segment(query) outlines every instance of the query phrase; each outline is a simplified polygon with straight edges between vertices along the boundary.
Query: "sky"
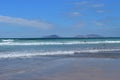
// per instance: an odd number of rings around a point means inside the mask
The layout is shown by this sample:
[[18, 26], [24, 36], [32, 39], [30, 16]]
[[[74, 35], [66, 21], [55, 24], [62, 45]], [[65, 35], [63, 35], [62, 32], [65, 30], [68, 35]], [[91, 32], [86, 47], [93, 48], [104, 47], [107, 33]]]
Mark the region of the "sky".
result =
[[10, 38], [8, 37], [15, 38], [26, 38], [31, 37], [35, 38], [42, 37], [47, 35], [51, 35], [55, 34], [60, 36], [69, 37], [78, 35], [97, 34], [108, 37], [120, 37], [120, 8], [120, 0], [1, 0], [0, 3], [0, 38]]

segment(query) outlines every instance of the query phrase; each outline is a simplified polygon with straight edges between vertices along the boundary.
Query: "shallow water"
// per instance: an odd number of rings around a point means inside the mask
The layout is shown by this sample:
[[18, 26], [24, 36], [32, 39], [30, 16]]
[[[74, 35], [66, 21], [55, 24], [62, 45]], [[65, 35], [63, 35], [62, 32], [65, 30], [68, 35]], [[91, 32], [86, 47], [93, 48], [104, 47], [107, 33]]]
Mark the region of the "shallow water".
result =
[[120, 78], [120, 68], [119, 70], [120, 64], [120, 59], [102, 58], [81, 58], [71, 57], [67, 58], [63, 57], [41, 57], [37, 58], [25, 58], [17, 59], [19, 58], [13, 59], [4, 59], [0, 60], [0, 79], [3, 80], [119, 80]]

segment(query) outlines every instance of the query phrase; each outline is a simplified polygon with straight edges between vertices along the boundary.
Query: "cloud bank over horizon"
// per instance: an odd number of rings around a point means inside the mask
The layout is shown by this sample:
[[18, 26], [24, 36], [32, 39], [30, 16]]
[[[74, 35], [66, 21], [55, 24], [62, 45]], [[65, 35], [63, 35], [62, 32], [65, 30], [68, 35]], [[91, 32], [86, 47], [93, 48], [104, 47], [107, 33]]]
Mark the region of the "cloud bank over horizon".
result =
[[44, 22], [35, 20], [31, 20], [22, 18], [18, 18], [9, 16], [4, 16], [0, 15], [0, 23], [3, 23], [17, 25], [22, 26], [35, 27], [39, 28], [44, 29], [52, 28], [53, 26], [54, 25], [46, 22]]

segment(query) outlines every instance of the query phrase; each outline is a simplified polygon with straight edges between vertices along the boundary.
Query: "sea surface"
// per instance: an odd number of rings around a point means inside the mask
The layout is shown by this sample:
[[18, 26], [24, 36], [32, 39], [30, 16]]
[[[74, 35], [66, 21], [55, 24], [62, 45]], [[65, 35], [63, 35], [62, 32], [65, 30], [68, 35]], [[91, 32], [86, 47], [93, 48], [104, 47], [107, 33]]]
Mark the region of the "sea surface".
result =
[[22, 38], [24, 39], [16, 38], [13, 39], [11, 38], [7, 39], [0, 39], [0, 80], [119, 80], [120, 78], [120, 38], [84, 38], [78, 39], [74, 38], [55, 39], [27, 38]]
[[[120, 51], [120, 38], [83, 38], [79, 39], [73, 38], [65, 39], [67, 38], [59, 39], [50, 39], [32, 38], [20, 39], [14, 38], [16, 39], [0, 39], [0, 59], [11, 58], [29, 58], [43, 56], [75, 56], [76, 54], [76, 58], [78, 56], [86, 56], [85, 53], [88, 55], [88, 54], [97, 55], [97, 53], [101, 53], [100, 55], [104, 53], [110, 53], [110, 55], [115, 53], [116, 56], [116, 54], [118, 55]], [[117, 55], [116, 57], [118, 57]]]

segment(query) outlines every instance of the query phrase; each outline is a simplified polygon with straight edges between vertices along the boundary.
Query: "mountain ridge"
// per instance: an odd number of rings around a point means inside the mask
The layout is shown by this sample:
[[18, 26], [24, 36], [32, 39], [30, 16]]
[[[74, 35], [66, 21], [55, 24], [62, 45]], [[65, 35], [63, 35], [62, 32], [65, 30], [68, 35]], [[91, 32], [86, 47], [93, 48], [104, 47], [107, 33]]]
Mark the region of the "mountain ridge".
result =
[[41, 38], [102, 38], [103, 36], [96, 34], [92, 34], [84, 35], [80, 35], [68, 37], [62, 37], [58, 35], [54, 34], [55, 35], [48, 35]]

